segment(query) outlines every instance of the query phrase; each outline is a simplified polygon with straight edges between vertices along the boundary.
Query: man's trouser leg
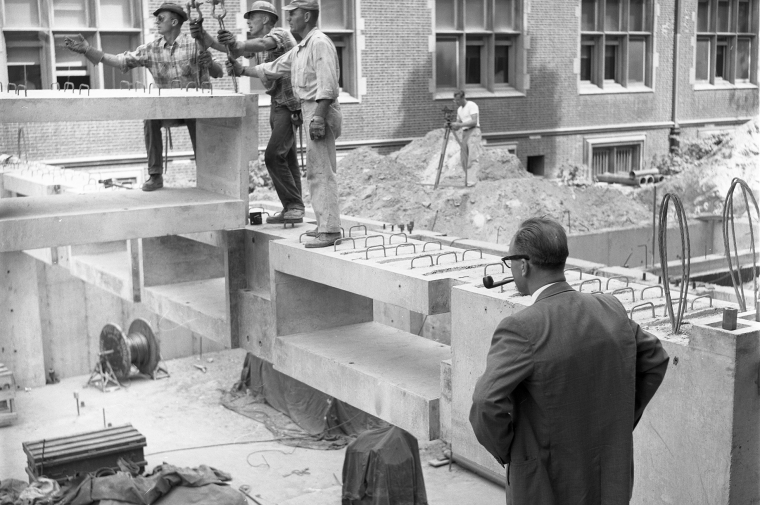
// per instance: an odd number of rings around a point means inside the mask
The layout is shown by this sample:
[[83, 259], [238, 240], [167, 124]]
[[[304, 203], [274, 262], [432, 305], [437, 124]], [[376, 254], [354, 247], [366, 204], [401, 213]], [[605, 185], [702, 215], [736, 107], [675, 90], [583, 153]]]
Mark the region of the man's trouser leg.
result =
[[325, 119], [325, 137], [319, 140], [311, 140], [309, 133], [309, 126], [317, 105], [314, 101], [302, 102], [302, 109], [304, 117], [304, 132], [307, 139], [307, 180], [309, 184], [311, 199], [318, 225], [318, 233], [340, 233], [340, 215], [336, 174], [337, 166], [335, 140], [340, 134], [342, 117], [339, 109], [330, 106], [328, 115]]
[[150, 175], [161, 175], [163, 171], [163, 143], [161, 133], [161, 120], [144, 120], [144, 126], [145, 142], [148, 158], [148, 171]]
[[272, 133], [265, 151], [265, 164], [279, 198], [284, 209], [295, 208], [304, 209], [301, 190], [301, 174], [297, 159], [295, 138], [291, 118], [291, 112], [287, 107], [273, 105], [270, 110], [270, 125], [272, 129]]
[[475, 179], [479, 169], [479, 160], [482, 149], [482, 137], [480, 127], [475, 127], [467, 131], [467, 141], [466, 141], [468, 153], [467, 160], [468, 164], [467, 166], [469, 175], [472, 176], [471, 182], [477, 182]]

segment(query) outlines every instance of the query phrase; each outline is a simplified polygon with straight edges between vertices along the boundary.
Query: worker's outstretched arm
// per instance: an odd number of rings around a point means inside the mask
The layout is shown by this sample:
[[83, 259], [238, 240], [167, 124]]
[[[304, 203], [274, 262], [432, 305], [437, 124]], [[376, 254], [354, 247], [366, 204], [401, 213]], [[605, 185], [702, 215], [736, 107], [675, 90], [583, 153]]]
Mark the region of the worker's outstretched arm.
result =
[[277, 44], [274, 38], [266, 36], [261, 38], [250, 39], [245, 41], [238, 41], [233, 33], [225, 30], [218, 31], [217, 44], [223, 48], [219, 51], [225, 51], [229, 45], [233, 57], [237, 58], [244, 55], [272, 50], [276, 48]]
[[224, 73], [223, 69], [220, 64], [213, 59], [209, 50], [205, 50], [200, 52], [198, 58], [198, 63], [199, 67], [204, 67], [208, 68], [209, 75], [214, 78], [218, 78], [223, 77]]
[[76, 37], [71, 37], [66, 36], [63, 41], [66, 48], [73, 52], [85, 55], [86, 58], [94, 64], [102, 63], [105, 65], [113, 67], [122, 67], [122, 62], [119, 55], [108, 54], [99, 49], [92, 47], [86, 39], [80, 33]]

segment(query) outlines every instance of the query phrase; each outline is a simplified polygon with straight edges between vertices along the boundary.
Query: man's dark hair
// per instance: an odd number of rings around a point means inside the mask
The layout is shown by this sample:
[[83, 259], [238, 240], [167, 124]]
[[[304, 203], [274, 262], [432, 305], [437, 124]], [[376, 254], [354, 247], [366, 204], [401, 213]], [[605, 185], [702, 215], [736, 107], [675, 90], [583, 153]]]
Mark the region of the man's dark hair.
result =
[[316, 10], [309, 10], [305, 11], [311, 13], [310, 22], [316, 23], [317, 22], [319, 17], [320, 11]]
[[458, 90], [454, 93], [454, 97], [457, 98], [464, 98], [465, 96], [465, 92], [462, 90]]
[[568, 254], [567, 238], [564, 228], [556, 221], [545, 218], [530, 218], [521, 223], [514, 239], [515, 253], [523, 254], [529, 257], [531, 264], [546, 270], [556, 270], [564, 268]]

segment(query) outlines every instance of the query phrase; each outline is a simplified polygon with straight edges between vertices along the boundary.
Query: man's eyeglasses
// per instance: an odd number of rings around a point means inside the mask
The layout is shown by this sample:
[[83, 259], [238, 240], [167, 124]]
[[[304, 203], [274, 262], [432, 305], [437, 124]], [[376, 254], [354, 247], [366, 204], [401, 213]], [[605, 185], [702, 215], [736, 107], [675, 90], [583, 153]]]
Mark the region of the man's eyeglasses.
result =
[[157, 22], [161, 23], [170, 18], [169, 17], [169, 16], [160, 15], [158, 16], [157, 17]]
[[526, 255], [522, 255], [518, 254], [516, 255], [509, 255], [501, 258], [502, 263], [503, 262], [507, 269], [511, 269], [511, 261], [524, 259], [529, 261], [531, 259]]

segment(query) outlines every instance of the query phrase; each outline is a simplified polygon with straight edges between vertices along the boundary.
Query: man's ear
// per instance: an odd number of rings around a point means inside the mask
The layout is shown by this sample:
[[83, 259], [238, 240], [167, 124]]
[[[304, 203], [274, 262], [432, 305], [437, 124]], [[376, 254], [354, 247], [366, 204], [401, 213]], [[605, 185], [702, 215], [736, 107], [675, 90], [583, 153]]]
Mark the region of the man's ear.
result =
[[172, 19], [172, 26], [177, 26], [178, 22], [179, 21], [175, 18], [176, 19]]
[[528, 260], [522, 259], [520, 261], [520, 265], [521, 273], [523, 277], [526, 277], [529, 271], [530, 267]]
[[306, 23], [310, 22], [311, 18], [311, 11], [309, 10], [305, 10], [304, 13], [304, 20]]

